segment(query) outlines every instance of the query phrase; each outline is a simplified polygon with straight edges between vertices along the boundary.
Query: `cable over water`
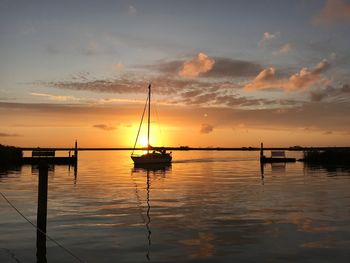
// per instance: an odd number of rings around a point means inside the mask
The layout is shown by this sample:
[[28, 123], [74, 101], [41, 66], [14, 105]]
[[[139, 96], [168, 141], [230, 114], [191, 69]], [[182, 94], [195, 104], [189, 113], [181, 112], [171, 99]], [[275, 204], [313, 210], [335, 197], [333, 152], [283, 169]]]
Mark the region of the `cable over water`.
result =
[[55, 240], [40, 229], [33, 223], [18, 209], [12, 204], [2, 192], [0, 192], [1, 195], [8, 204], [23, 218], [38, 231], [42, 234], [46, 236], [46, 238], [47, 238], [58, 246], [62, 249], [64, 250], [78, 261], [81, 262], [86, 262], [80, 258], [68, 249], [66, 248]]

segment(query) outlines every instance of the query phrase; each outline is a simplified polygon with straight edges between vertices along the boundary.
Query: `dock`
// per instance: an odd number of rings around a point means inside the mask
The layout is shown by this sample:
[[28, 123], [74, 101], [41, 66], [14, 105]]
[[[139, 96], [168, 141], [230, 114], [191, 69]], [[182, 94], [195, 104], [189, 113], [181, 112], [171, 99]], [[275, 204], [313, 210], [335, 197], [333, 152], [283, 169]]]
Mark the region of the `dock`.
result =
[[74, 156], [70, 156], [72, 157], [22, 157], [21, 162], [23, 164], [38, 164], [42, 161], [44, 161], [48, 164], [68, 164], [75, 165], [77, 162], [77, 158]]
[[[72, 149], [68, 149], [69, 151], [69, 155], [65, 157], [60, 156], [56, 156], [56, 151], [55, 149], [47, 148], [36, 148], [32, 149], [32, 156], [28, 157], [21, 157], [20, 159], [20, 163], [23, 164], [38, 164], [42, 162], [44, 162], [48, 164], [54, 164], [71, 165], [75, 165], [77, 164], [78, 154], [78, 148], [77, 141], [75, 141], [75, 147]], [[71, 155], [71, 151], [74, 151], [73, 155]]]
[[296, 162], [296, 158], [292, 158], [288, 157], [285, 156], [285, 151], [281, 150], [271, 150], [271, 155], [270, 157], [266, 157], [264, 154], [263, 142], [262, 144], [261, 142], [260, 155], [260, 162], [263, 163], [285, 163]]

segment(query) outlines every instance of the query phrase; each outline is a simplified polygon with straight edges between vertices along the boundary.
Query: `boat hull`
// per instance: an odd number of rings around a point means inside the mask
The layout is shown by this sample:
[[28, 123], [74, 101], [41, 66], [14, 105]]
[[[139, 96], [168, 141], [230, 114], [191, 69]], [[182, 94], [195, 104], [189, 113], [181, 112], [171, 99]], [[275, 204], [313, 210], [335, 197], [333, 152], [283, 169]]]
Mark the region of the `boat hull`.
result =
[[172, 156], [169, 154], [160, 154], [148, 153], [150, 154], [146, 154], [139, 156], [131, 156], [131, 158], [133, 161], [135, 165], [146, 164], [170, 164], [172, 160]]

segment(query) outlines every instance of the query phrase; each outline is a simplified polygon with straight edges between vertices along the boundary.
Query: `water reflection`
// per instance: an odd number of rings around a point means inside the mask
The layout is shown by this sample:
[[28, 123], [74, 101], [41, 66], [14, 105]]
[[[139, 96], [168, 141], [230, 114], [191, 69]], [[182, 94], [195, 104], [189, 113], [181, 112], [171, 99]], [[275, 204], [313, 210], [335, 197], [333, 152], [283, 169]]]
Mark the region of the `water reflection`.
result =
[[341, 165], [325, 163], [326, 164], [320, 164], [322, 163], [316, 164], [304, 163], [304, 168], [305, 170], [314, 171], [318, 171], [323, 170], [327, 172], [328, 176], [350, 176], [350, 164], [343, 164]]
[[[50, 192], [48, 197], [49, 233], [77, 255], [83, 256], [93, 262], [110, 262], [116, 259], [120, 262], [253, 262], [268, 258], [270, 262], [289, 261], [305, 262], [311, 257], [316, 261], [324, 261], [323, 252], [338, 261], [347, 262], [349, 242], [349, 214], [346, 208], [349, 203], [349, 173], [344, 170], [328, 171], [323, 167], [310, 167], [300, 163], [273, 166], [269, 163], [262, 167], [254, 152], [245, 158], [238, 152], [178, 152], [175, 160], [197, 160], [192, 161], [175, 162], [169, 167], [133, 167], [128, 154], [123, 152], [82, 153], [79, 162], [79, 184], [73, 186], [73, 169], [56, 165], [53, 176], [49, 175]], [[0, 208], [0, 243], [10, 250], [22, 261], [35, 262], [33, 230], [15, 217], [5, 205]], [[37, 193], [37, 175], [31, 175], [31, 167], [24, 166], [19, 177], [12, 175], [1, 180], [1, 189], [30, 217], [34, 218]], [[71, 262], [71, 258], [49, 242], [47, 253], [49, 262]], [[17, 247], [26, 247], [29, 252], [21, 251]], [[339, 177], [331, 178], [332, 173]], [[198, 160], [212, 160], [208, 162]]]
[[[76, 180], [77, 175], [77, 171], [78, 169], [77, 164], [73, 165], [69, 164], [49, 164], [48, 167], [48, 171], [52, 174], [54, 174], [56, 169], [59, 167], [67, 167], [68, 174], [70, 175], [71, 173], [71, 169], [73, 169], [73, 174]], [[39, 169], [39, 165], [37, 164], [32, 164], [31, 167], [31, 173], [34, 174], [38, 174]]]
[[144, 164], [142, 165], [135, 165], [132, 170], [131, 175], [133, 178], [133, 180], [136, 176], [145, 177], [146, 189], [146, 203], [147, 207], [146, 214], [146, 218], [144, 217], [142, 209], [142, 203], [139, 192], [138, 185], [134, 179], [135, 188], [135, 194], [137, 198], [138, 202], [138, 206], [139, 206], [142, 219], [147, 231], [147, 246], [146, 259], [151, 262], [150, 250], [151, 252], [152, 238], [151, 240], [152, 235], [151, 224], [151, 199], [150, 201], [151, 193], [151, 184], [150, 177], [159, 177], [165, 178], [167, 172], [171, 171], [171, 164], [150, 164], [146, 165]]
[[20, 175], [22, 168], [23, 167], [19, 165], [15, 165], [13, 166], [0, 166], [0, 179], [3, 178], [8, 177], [9, 174], [16, 174]]
[[261, 163], [260, 161], [260, 171], [262, 182], [264, 182], [266, 168], [269, 168], [270, 173], [272, 176], [276, 176], [285, 175], [287, 172], [287, 163]]
[[140, 171], [147, 172], [165, 172], [171, 170], [171, 163], [162, 163], [158, 164], [134, 164], [134, 168], [133, 171], [136, 172]]

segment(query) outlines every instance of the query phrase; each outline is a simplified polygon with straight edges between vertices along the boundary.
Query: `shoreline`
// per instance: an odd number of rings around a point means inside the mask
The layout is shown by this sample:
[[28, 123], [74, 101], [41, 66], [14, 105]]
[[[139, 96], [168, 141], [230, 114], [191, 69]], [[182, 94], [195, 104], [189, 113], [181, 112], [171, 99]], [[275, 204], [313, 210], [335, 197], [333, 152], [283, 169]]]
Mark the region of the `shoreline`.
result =
[[[152, 149], [163, 149], [171, 151], [260, 151], [260, 147], [152, 147]], [[350, 150], [350, 146], [342, 147], [343, 146], [339, 147], [264, 147], [264, 150], [274, 150], [295, 151], [299, 151], [322, 150]], [[126, 147], [80, 147], [76, 149], [79, 151], [126, 151], [139, 150], [143, 151], [148, 149], [145, 147], [138, 148]], [[17, 147], [23, 151], [30, 151], [38, 149], [44, 150], [67, 151], [72, 151], [76, 148], [70, 147]]]

